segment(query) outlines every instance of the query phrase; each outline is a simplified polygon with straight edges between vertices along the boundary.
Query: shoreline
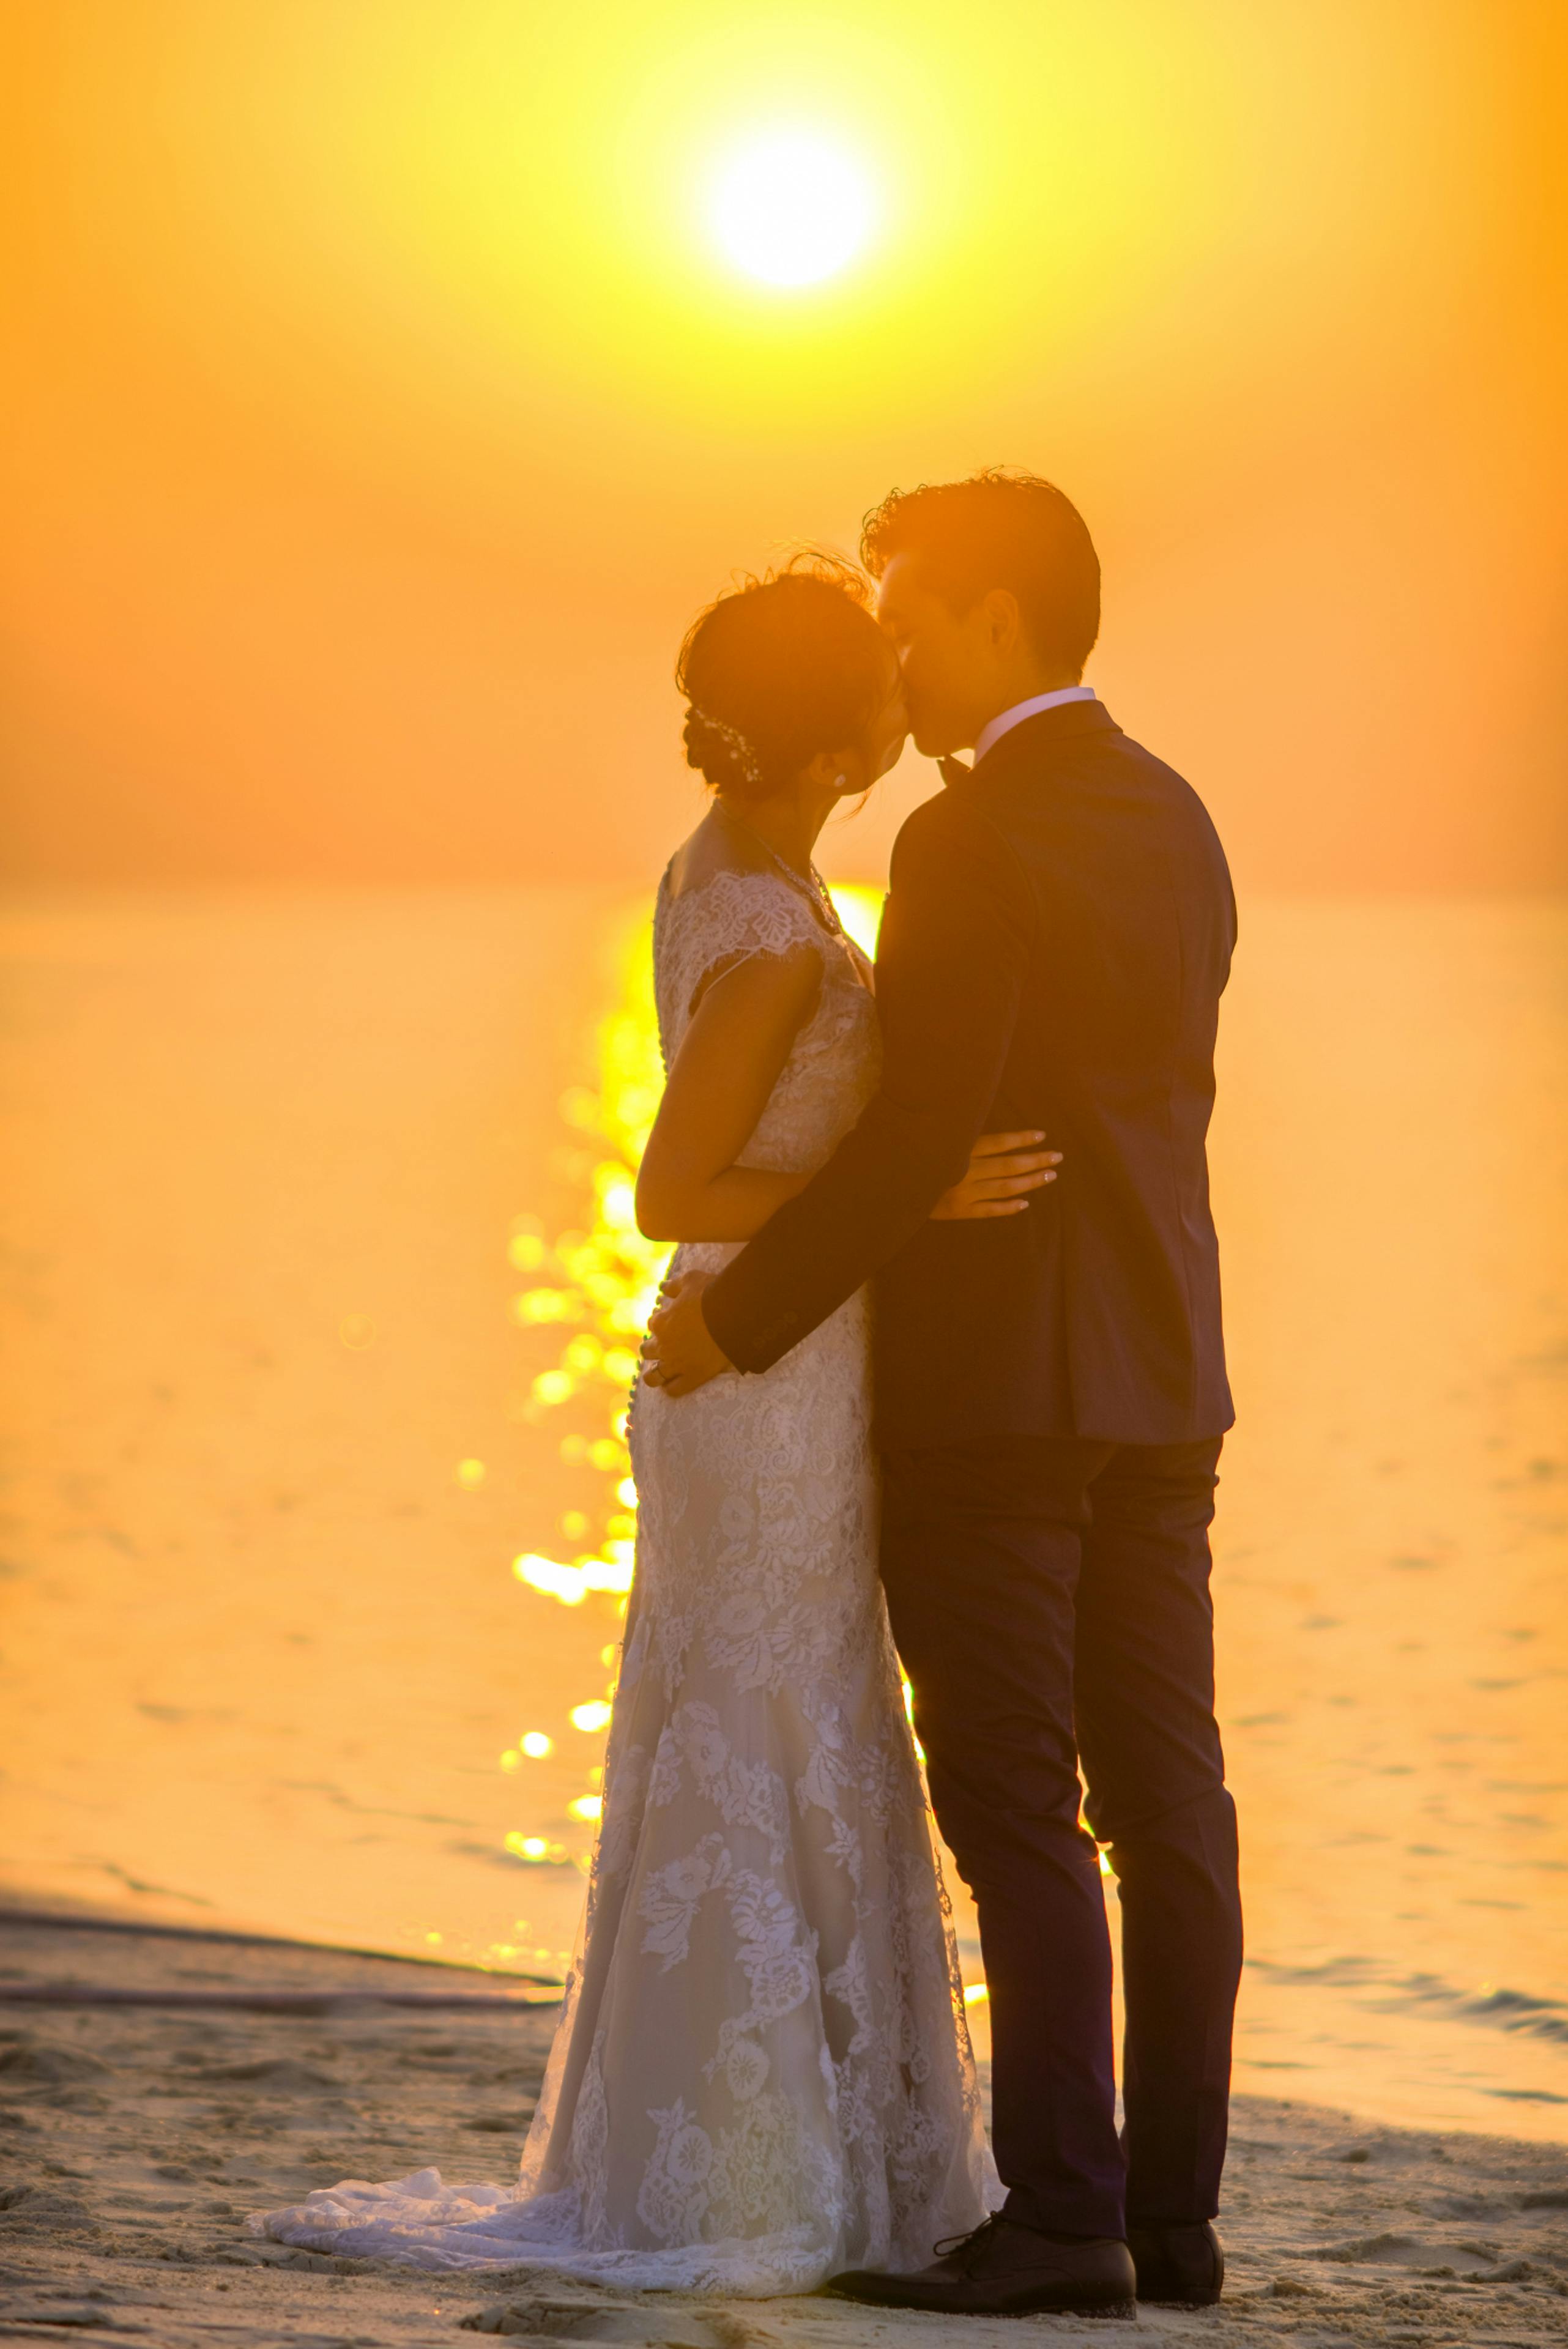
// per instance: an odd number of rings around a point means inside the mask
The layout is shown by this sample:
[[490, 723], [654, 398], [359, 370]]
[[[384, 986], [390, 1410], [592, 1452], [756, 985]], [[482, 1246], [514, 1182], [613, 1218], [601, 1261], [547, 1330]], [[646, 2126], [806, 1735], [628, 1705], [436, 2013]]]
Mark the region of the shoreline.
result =
[[151, 1938], [202, 1941], [265, 1950], [300, 1951], [476, 1974], [483, 1978], [513, 1981], [560, 1992], [562, 1986], [556, 1979], [500, 1967], [481, 1967], [467, 1961], [422, 1952], [395, 1951], [244, 1930], [112, 1915], [99, 1909], [55, 1909], [7, 1902], [0, 1896], [0, 1935], [13, 1929], [58, 1930], [78, 1932], [120, 1933]]
[[[64, 1917], [24, 1924], [0, 1913], [0, 2225], [8, 2240], [0, 2291], [0, 2337], [57, 2341], [61, 2329], [133, 2333], [155, 2349], [265, 2349], [294, 2341], [315, 2349], [431, 2349], [466, 2330], [645, 2349], [956, 2349], [982, 2321], [899, 2315], [814, 2298], [728, 2302], [578, 2286], [537, 2267], [441, 2275], [292, 2250], [249, 2234], [246, 2219], [348, 2176], [390, 2178], [430, 2166], [454, 2178], [513, 2176], [556, 2022], [555, 2002], [470, 1996], [434, 2011], [406, 2003], [410, 1961], [214, 1930], [115, 1931]], [[1318, 2106], [1238, 2096], [1220, 2226], [1231, 2262], [1225, 2300], [1212, 2312], [1140, 2308], [1143, 2334], [1258, 2348], [1289, 2336], [1304, 2349], [1482, 2343], [1520, 2349], [1568, 2343], [1568, 2147], [1463, 2133], [1390, 2127]], [[1083, 2342], [1106, 2342], [1104, 2322], [1044, 2317], [991, 2321]], [[76, 1985], [81, 2003], [50, 2005], [14, 1995], [47, 1985]]]

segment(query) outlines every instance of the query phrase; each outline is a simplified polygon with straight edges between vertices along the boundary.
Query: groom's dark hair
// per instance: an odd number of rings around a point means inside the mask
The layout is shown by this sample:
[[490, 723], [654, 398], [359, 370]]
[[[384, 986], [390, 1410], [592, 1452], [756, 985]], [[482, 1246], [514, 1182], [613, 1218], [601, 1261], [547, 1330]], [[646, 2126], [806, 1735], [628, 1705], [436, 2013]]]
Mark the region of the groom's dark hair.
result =
[[892, 492], [864, 520], [860, 552], [866, 570], [878, 580], [895, 554], [918, 555], [927, 585], [956, 612], [969, 611], [992, 587], [1010, 589], [1037, 656], [1078, 676], [1099, 633], [1101, 570], [1087, 527], [1066, 495], [1041, 477], [1011, 469], [990, 469], [964, 481]]

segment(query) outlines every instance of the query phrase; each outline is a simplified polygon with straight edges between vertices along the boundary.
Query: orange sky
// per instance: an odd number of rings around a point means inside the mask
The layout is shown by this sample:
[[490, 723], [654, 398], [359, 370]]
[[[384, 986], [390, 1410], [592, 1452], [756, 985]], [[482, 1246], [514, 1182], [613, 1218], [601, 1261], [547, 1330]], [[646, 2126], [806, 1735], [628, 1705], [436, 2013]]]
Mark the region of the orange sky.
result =
[[[889, 486], [1009, 461], [1047, 471], [1082, 504], [1106, 565], [1106, 630], [1090, 675], [1123, 723], [1187, 772], [1212, 804], [1244, 887], [1534, 890], [1568, 884], [1564, 762], [1567, 10], [1550, 0], [898, 0], [600, 1], [590, 10], [520, 0], [0, 0], [7, 249], [4, 265], [7, 870], [56, 878], [650, 879], [701, 804], [681, 761], [670, 662], [687, 619], [731, 573], [803, 536], [852, 544], [859, 513]], [[701, 188], [727, 139], [782, 119], [815, 125], [859, 156], [883, 192], [880, 235], [837, 277], [788, 293], [739, 277], [710, 236]], [[825, 846], [828, 870], [877, 877], [895, 821], [936, 779], [912, 754], [870, 810]]]

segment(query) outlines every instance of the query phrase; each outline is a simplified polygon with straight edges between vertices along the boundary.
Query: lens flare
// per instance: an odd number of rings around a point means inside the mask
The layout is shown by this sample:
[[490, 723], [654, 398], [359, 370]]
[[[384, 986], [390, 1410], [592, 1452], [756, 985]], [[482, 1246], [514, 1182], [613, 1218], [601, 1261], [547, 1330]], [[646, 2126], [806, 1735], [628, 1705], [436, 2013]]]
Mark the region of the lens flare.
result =
[[712, 178], [709, 218], [717, 244], [743, 273], [782, 288], [818, 283], [842, 268], [862, 250], [876, 225], [878, 209], [870, 176], [854, 156], [824, 134], [798, 129], [782, 129], [753, 136], [724, 156]]

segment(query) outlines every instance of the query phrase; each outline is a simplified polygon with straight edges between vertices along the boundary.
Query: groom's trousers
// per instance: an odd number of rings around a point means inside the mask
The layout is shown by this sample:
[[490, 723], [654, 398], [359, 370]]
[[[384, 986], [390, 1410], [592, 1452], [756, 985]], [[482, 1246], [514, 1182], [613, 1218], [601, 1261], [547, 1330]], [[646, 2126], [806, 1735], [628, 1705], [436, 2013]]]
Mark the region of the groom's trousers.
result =
[[[1226, 2137], [1232, 2015], [1242, 1955], [1235, 1822], [1214, 1715], [1209, 1537], [1220, 1441], [1152, 1446], [1054, 1438], [885, 1451], [882, 1570], [894, 1636], [909, 1677], [936, 1817], [978, 1908], [992, 2033], [992, 2142], [1011, 2214], [1044, 2230], [1120, 2237], [1127, 2227], [1192, 2223], [1215, 2215]], [[1116, 2130], [1110, 1945], [1096, 1840], [1107, 1846], [1119, 1889], [1126, 2019], [1123, 2136]]]

